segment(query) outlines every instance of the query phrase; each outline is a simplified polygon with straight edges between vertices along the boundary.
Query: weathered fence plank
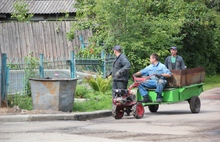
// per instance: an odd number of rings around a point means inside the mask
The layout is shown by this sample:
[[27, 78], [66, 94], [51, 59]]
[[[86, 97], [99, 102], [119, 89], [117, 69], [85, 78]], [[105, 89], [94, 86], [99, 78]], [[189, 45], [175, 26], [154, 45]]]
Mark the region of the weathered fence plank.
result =
[[[4, 48], [6, 48], [5, 52], [6, 50], [6, 54], [9, 50], [9, 43], [8, 38], [9, 40], [8, 30], [6, 30], [7, 28], [7, 23], [4, 24], [3, 32], [4, 46]], [[2, 52], [4, 52], [3, 49]]]
[[40, 46], [40, 51], [38, 52], [42, 53], [45, 53], [46, 55], [45, 44], [42, 43], [45, 43], [44, 32], [44, 23], [40, 22], [39, 24], [41, 28], [39, 29], [40, 33], [40, 39], [42, 42]]
[[[28, 55], [31, 52], [33, 52], [35, 57], [36, 57], [41, 53], [48, 57], [54, 57], [62, 55], [67, 55], [74, 49], [76, 53], [81, 46], [81, 44], [79, 40], [79, 36], [82, 35], [87, 42], [90, 35], [91, 36], [92, 32], [88, 30], [82, 31], [77, 31], [75, 34], [75, 39], [69, 42], [65, 34], [70, 31], [71, 26], [73, 22], [71, 21], [60, 21], [56, 22], [52, 21], [48, 21], [46, 22], [38, 22], [26, 23], [16, 22], [0, 23], [0, 51], [7, 54], [8, 59], [17, 58], [21, 59]], [[73, 48], [77, 46], [79, 48]]]
[[52, 47], [51, 45], [52, 49], [52, 54], [50, 55], [53, 55], [57, 53], [57, 48], [55, 40], [56, 30], [56, 25], [52, 25], [53, 28], [52, 28], [50, 32], [51, 37], [51, 41]]
[[[7, 24], [8, 33], [8, 37], [12, 37], [14, 35], [12, 34], [13, 32], [10, 24]], [[12, 49], [12, 41], [14, 41], [9, 39], [8, 44], [9, 49]], [[13, 50], [8, 50], [8, 54], [11, 55], [11, 51]]]
[[[3, 24], [0, 24], [0, 47], [2, 47], [4, 43], [3, 42]], [[0, 49], [0, 53], [2, 53], [1, 48]]]
[[22, 58], [22, 54], [20, 54], [21, 50], [20, 46], [21, 48], [21, 41], [19, 35], [20, 31], [19, 27], [19, 23], [15, 23], [16, 27], [15, 25], [15, 29], [18, 29], [13, 31], [15, 31], [17, 44], [13, 45], [15, 46], [17, 50], [13, 53], [12, 53], [14, 57]]
[[[21, 58], [22, 57], [27, 55], [23, 52], [26, 51], [26, 47], [24, 42], [25, 42], [26, 39], [23, 37], [23, 31], [24, 33], [23, 25], [25, 24], [22, 23], [17, 24], [19, 25], [19, 34], [18, 32], [19, 36], [18, 35], [20, 42], [20, 48], [19, 46], [20, 50], [20, 53], [17, 54], [21, 54]], [[8, 57], [10, 57], [9, 55]]]
[[[11, 24], [11, 31], [12, 29], [11, 36], [12, 36], [11, 43], [11, 47], [13, 50], [17, 50], [17, 48], [13, 46], [15, 45], [13, 44], [17, 44], [16, 35], [16, 31], [14, 31], [16, 25], [15, 24]], [[10, 56], [14, 55], [13, 54], [12, 49], [10, 52]]]

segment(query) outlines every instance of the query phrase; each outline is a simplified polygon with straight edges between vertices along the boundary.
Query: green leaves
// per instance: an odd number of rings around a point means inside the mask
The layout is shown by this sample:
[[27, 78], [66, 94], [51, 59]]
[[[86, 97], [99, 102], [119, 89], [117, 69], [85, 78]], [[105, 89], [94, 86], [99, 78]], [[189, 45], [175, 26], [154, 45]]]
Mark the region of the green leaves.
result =
[[12, 18], [15, 18], [19, 21], [23, 22], [30, 21], [30, 19], [35, 15], [33, 14], [28, 14], [29, 10], [28, 8], [28, 4], [25, 3], [24, 0], [17, 0], [13, 5], [15, 12], [12, 13]]
[[[219, 13], [211, 9], [207, 8], [208, 4], [213, 4], [213, 3], [201, 0], [197, 1], [192, 1], [180, 0], [176, 1], [172, 0], [113, 0], [115, 1], [107, 0], [78, 0], [78, 5], [79, 13], [78, 17], [79, 23], [76, 29], [80, 29], [81, 22], [85, 23], [89, 23], [89, 28], [93, 30], [93, 35], [89, 40], [95, 43], [105, 43], [104, 48], [110, 51], [114, 45], [119, 44], [124, 48], [129, 59], [133, 66], [133, 70], [137, 71], [149, 64], [149, 56], [153, 53], [158, 53], [160, 57], [160, 61], [163, 62], [165, 57], [169, 55], [169, 48], [172, 46], [178, 46], [178, 52], [184, 59], [188, 67], [192, 67], [203, 66], [212, 72], [216, 72], [218, 62], [215, 60], [210, 58], [210, 52], [215, 58], [219, 59], [218, 53], [220, 49], [219, 33]], [[207, 64], [212, 62], [212, 68]], [[210, 51], [210, 47], [216, 50], [214, 51]]]
[[36, 73], [36, 69], [38, 69], [39, 65], [39, 60], [33, 56], [33, 52], [32, 52], [30, 53], [29, 54], [29, 55], [25, 57], [24, 62], [25, 60], [25, 70], [24, 68], [25, 76], [25, 91], [29, 97], [30, 95], [31, 97], [31, 90], [30, 86], [31, 88], [29, 81], [30, 78], [35, 78], [37, 77]]
[[85, 78], [85, 80], [90, 86], [94, 91], [97, 91], [104, 94], [107, 90], [112, 90], [110, 89], [111, 87], [111, 79], [110, 77], [106, 79], [102, 78], [103, 77], [99, 75], [97, 76], [96, 77], [96, 78], [92, 76], [89, 76]]

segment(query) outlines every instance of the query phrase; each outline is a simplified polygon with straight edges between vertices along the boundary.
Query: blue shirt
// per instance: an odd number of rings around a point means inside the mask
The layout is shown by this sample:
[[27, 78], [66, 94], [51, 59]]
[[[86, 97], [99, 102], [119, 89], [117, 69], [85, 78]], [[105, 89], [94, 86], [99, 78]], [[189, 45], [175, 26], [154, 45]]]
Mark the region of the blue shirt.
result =
[[[165, 65], [159, 62], [157, 63], [159, 64], [155, 64], [157, 65], [152, 64], [148, 66], [142, 70], [140, 72], [142, 76], [148, 76], [153, 75], [151, 78], [153, 80], [157, 80], [159, 79], [155, 76], [152, 74], [168, 74], [172, 75], [172, 73], [167, 68]], [[165, 79], [164, 77], [161, 78]]]

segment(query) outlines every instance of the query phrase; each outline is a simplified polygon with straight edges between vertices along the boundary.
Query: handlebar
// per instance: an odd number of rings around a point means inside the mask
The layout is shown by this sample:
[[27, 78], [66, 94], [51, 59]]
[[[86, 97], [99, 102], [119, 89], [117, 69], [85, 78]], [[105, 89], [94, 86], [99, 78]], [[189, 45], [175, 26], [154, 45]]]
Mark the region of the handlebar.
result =
[[131, 86], [130, 84], [130, 87], [127, 89], [130, 90], [135, 87], [136, 87], [140, 86], [138, 85], [145, 81], [150, 79], [150, 77], [154, 75], [155, 74], [145, 77], [138, 77], [132, 76], [134, 82]]

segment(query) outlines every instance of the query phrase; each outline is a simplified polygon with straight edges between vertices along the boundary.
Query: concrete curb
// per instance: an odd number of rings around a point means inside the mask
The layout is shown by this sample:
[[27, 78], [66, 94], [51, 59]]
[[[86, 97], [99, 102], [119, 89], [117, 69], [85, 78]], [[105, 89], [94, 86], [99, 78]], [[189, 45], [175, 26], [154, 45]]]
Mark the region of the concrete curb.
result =
[[112, 115], [112, 112], [109, 110], [104, 110], [100, 111], [88, 112], [83, 113], [79, 113], [63, 114], [40, 114], [22, 115], [8, 115], [0, 116], [0, 122], [19, 122], [36, 121], [47, 121], [64, 120], [75, 120], [84, 121], [86, 120], [98, 118], [110, 116]]

